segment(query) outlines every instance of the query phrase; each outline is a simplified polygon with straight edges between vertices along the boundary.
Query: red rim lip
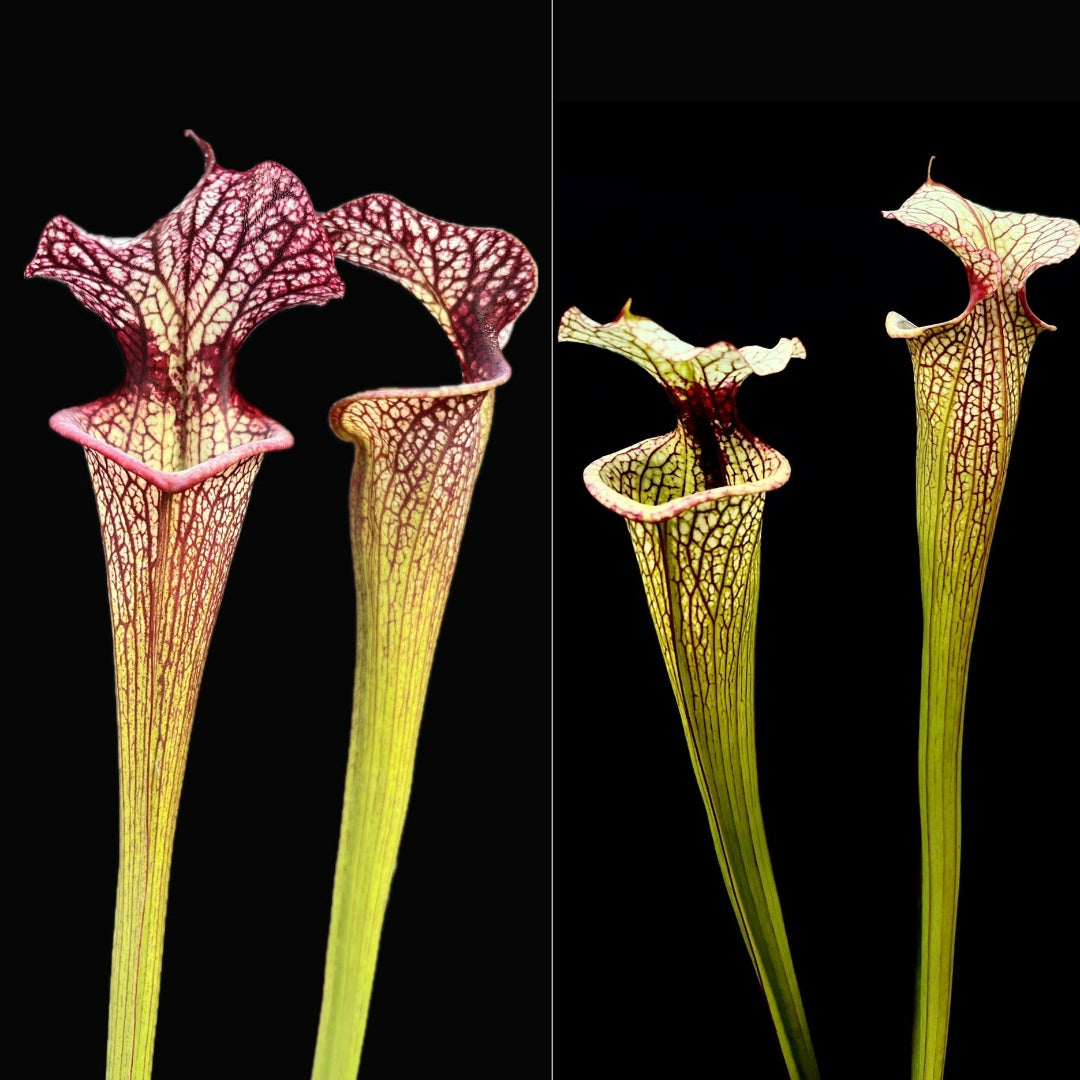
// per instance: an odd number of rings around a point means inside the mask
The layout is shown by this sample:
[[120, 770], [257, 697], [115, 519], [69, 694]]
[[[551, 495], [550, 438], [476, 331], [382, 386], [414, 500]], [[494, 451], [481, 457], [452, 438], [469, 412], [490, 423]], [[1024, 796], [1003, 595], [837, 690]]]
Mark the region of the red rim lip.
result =
[[294, 444], [293, 434], [274, 421], [269, 434], [237, 446], [184, 470], [170, 471], [155, 469], [133, 455], [84, 430], [77, 408], [63, 410], [50, 417], [50, 427], [60, 435], [97, 452], [167, 493], [174, 494], [191, 488], [223, 472], [240, 461], [264, 453], [291, 448]]

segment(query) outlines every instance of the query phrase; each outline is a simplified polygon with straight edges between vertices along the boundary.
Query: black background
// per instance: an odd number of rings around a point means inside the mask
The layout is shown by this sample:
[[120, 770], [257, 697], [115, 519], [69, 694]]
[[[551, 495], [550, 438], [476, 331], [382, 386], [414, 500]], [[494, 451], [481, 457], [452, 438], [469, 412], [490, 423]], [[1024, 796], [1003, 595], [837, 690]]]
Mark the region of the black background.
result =
[[[8, 459], [12, 627], [9, 855], [16, 1040], [45, 1049], [44, 1076], [99, 1076], [104, 1055], [116, 847], [116, 775], [111, 646], [98, 524], [81, 450], [48, 430], [51, 413], [110, 391], [122, 369], [110, 332], [56, 282], [19, 280], [46, 220], [57, 212], [102, 235], [135, 235], [178, 203], [201, 175], [201, 154], [182, 132], [192, 126], [232, 169], [275, 158], [299, 174], [319, 209], [383, 190], [435, 216], [513, 231], [541, 263], [541, 290], [505, 349], [515, 375], [501, 391], [432, 674], [410, 812], [388, 914], [361, 1072], [367, 1079], [454, 1070], [494, 1078], [548, 1075], [553, 961], [555, 1074], [684, 1075], [701, 1067], [753, 1080], [784, 1076], [776, 1041], [729, 908], [624, 525], [587, 496], [579, 474], [591, 459], [672, 426], [660, 387], [620, 356], [552, 341], [559, 314], [572, 304], [607, 322], [626, 301], [690, 343], [768, 344], [798, 334], [810, 355], [740, 393], [746, 423], [791, 459], [793, 479], [767, 500], [758, 658], [759, 760], [770, 848], [818, 1058], [826, 1078], [906, 1077], [917, 927], [918, 847], [915, 760], [920, 619], [913, 500], [914, 418], [907, 347], [883, 333], [891, 307], [920, 324], [957, 315], [967, 294], [958, 260], [930, 238], [881, 217], [919, 187], [932, 153], [935, 178], [987, 207], [1080, 217], [1071, 149], [1076, 107], [1029, 104], [556, 106], [553, 125], [543, 53], [485, 48], [473, 24], [454, 25], [439, 38], [447, 64], [424, 64], [401, 43], [346, 37], [314, 49], [307, 30], [269, 50], [200, 50], [178, 36], [170, 53], [89, 64], [86, 38], [69, 22], [30, 83], [10, 90], [6, 137], [16, 192], [7, 265], [18, 328], [8, 360], [14, 433]], [[346, 299], [278, 314], [244, 344], [236, 375], [243, 394], [294, 432], [296, 447], [264, 459], [232, 569], [197, 712], [172, 875], [155, 1077], [306, 1076], [314, 1044], [352, 692], [353, 608], [346, 497], [352, 449], [330, 434], [325, 415], [337, 397], [380, 385], [455, 381], [455, 360], [438, 326], [402, 288], [345, 265]], [[1031, 278], [1033, 310], [1060, 328], [1036, 343], [977, 631], [968, 701], [962, 901], [948, 1076], [1051, 1074], [1072, 1014], [1055, 989], [1058, 969], [1076, 960], [1075, 921], [1065, 878], [1071, 830], [1071, 668], [1076, 585], [1067, 501], [1080, 337], [1077, 258]]]
[[[918, 927], [919, 855], [916, 766], [921, 622], [913, 489], [915, 422], [909, 352], [883, 330], [890, 308], [923, 325], [959, 315], [968, 296], [960, 260], [928, 236], [882, 217], [922, 185], [933, 154], [933, 176], [984, 207], [1078, 218], [1080, 207], [1068, 136], [1078, 125], [1075, 107], [1024, 105], [563, 104], [555, 106], [554, 323], [570, 305], [608, 323], [626, 302], [687, 342], [773, 345], [780, 336], [800, 336], [809, 354], [778, 374], [744, 383], [739, 406], [749, 428], [790, 458], [792, 480], [766, 500], [757, 659], [758, 762], [770, 850], [821, 1073], [828, 1080], [907, 1077]], [[580, 473], [595, 458], [672, 427], [673, 415], [659, 384], [622, 356], [567, 342], [555, 346], [555, 1073], [685, 1076], [704, 1068], [718, 1075], [779, 1080], [787, 1074], [726, 895], [624, 522], [587, 495]], [[964, 772], [964, 851], [948, 1077], [1054, 1075], [1072, 1009], [1054, 990], [1057, 968], [1075, 961], [1075, 915], [1064, 880], [1072, 841], [1070, 697], [1076, 587], [1069, 476], [1080, 353], [1079, 259], [1037, 271], [1027, 290], [1034, 312], [1060, 329], [1041, 335], [1034, 349], [975, 639], [968, 696]]]
[[[20, 333], [7, 358], [18, 438], [8, 451], [17, 570], [12, 586], [14, 715], [13, 903], [17, 1038], [44, 1049], [41, 1076], [79, 1078], [103, 1073], [117, 848], [117, 785], [111, 640], [101, 541], [83, 452], [47, 427], [52, 412], [108, 393], [120, 380], [121, 358], [110, 330], [55, 281], [20, 279], [47, 219], [61, 212], [92, 233], [135, 236], [179, 203], [203, 173], [202, 156], [185, 127], [211, 143], [223, 168], [243, 170], [272, 158], [297, 173], [320, 210], [382, 190], [431, 215], [462, 224], [505, 228], [525, 243], [540, 265], [540, 291], [504, 349], [514, 375], [497, 396], [492, 434], [479, 478], [431, 676], [408, 819], [387, 915], [361, 1070], [365, 1078], [428, 1075], [450, 1062], [477, 1077], [543, 1077], [550, 1072], [550, 107], [543, 56], [517, 73], [535, 89], [517, 99], [513, 122], [478, 131], [474, 91], [451, 71], [403, 68], [395, 74], [413, 89], [367, 76], [363, 55], [353, 55], [338, 76], [322, 45], [304, 66], [287, 65], [289, 42], [260, 54], [253, 40], [216, 70], [196, 54], [168, 70], [88, 67], [76, 34], [54, 47], [50, 71], [108, 81], [64, 86], [63, 95], [28, 93], [20, 122], [6, 132], [19, 166], [6, 276]], [[366, 388], [458, 383], [457, 359], [437, 322], [400, 286], [372, 272], [341, 264], [347, 296], [326, 306], [284, 310], [256, 329], [239, 354], [236, 383], [248, 400], [293, 431], [296, 446], [264, 457], [228, 582], [196, 713], [173, 862], [154, 1078], [306, 1077], [314, 1048], [351, 712], [355, 605], [346, 504], [353, 449], [333, 436], [326, 419], [334, 400]], [[461, 49], [460, 29], [444, 31], [443, 46]]]

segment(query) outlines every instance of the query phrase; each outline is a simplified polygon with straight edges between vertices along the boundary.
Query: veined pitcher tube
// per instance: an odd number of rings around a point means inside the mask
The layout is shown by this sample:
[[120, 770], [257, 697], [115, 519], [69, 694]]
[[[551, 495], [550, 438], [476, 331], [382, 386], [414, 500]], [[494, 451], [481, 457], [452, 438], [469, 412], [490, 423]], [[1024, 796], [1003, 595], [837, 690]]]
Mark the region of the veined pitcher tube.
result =
[[323, 215], [322, 222], [340, 258], [396, 280], [416, 296], [444, 328], [459, 358], [463, 384], [425, 389], [384, 389], [353, 395], [334, 404], [329, 420], [336, 434], [356, 447], [349, 499], [357, 604], [357, 642], [353, 716], [321, 1009], [313, 1080], [355, 1080], [359, 1066], [384, 916], [407, 811], [424, 700], [441, 623], [474, 488], [490, 430], [495, 391], [511, 374], [502, 352], [514, 324], [536, 293], [536, 266], [524, 245], [504, 231], [460, 226], [427, 216], [385, 194], [360, 198]]
[[301, 182], [282, 166], [268, 162], [242, 173], [220, 168], [209, 145], [196, 139], [206, 159], [203, 177], [177, 208], [135, 239], [109, 239], [87, 233], [62, 216], [48, 222], [26, 274], [61, 280], [114, 330], [126, 364], [123, 384], [106, 398], [53, 415], [53, 430], [85, 447], [104, 543], [113, 637], [118, 726], [121, 839], [111, 975], [106, 1077], [110, 1080], [145, 1080], [151, 1076], [170, 869], [179, 801], [199, 685], [231, 560], [263, 453], [292, 446], [291, 433], [242, 399], [232, 383], [237, 351], [255, 326], [281, 308], [302, 303], [322, 304], [344, 293], [332, 249]]
[[560, 320], [559, 340], [594, 345], [624, 355], [650, 373], [663, 386], [678, 415], [676, 429], [597, 460], [584, 471], [586, 487], [599, 502], [626, 519], [645, 588], [648, 604], [678, 705], [692, 761], [730, 901], [768, 1003], [790, 1076], [809, 1079], [818, 1073], [767, 848], [758, 785], [754, 729], [754, 656], [760, 561], [760, 531], [766, 493], [783, 485], [791, 473], [786, 458], [745, 429], [736, 410], [736, 391], [748, 375], [775, 373], [806, 352], [798, 338], [780, 340], [774, 348], [736, 347], [723, 341], [702, 349], [684, 343], [652, 321], [632, 314], [629, 301], [613, 323], [598, 324], [573, 307]]
[[966, 685], [976, 619], [994, 527], [997, 520], [1029, 357], [1039, 333], [1055, 328], [1041, 321], [1029, 308], [1024, 286], [1034, 269], [1070, 258], [1080, 244], [1080, 225], [1073, 220], [994, 211], [973, 203], [929, 178], [899, 209], [883, 215], [924, 231], [947, 245], [964, 263], [970, 287], [969, 303], [959, 318], [919, 328], [893, 311], [887, 316], [887, 334], [907, 341], [914, 369], [917, 419], [916, 484], [923, 623], [919, 743], [919, 779], [921, 842], [921, 922], [912, 1062], [912, 1080], [940, 1080], [944, 1072], [950, 1008], [959, 887], [961, 828], [961, 759]]

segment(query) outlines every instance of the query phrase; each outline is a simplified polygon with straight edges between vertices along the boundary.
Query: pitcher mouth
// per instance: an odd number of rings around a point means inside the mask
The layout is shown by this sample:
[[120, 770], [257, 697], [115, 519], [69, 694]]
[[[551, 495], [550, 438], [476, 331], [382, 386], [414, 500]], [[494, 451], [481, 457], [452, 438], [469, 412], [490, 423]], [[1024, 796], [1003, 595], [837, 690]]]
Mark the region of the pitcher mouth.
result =
[[183, 470], [163, 470], [150, 465], [136, 455], [115, 446], [87, 429], [84, 412], [80, 406], [58, 411], [50, 419], [50, 426], [56, 433], [100, 454], [167, 493], [174, 494], [187, 490], [215, 476], [220, 475], [239, 462], [264, 453], [291, 448], [294, 443], [293, 435], [276, 421], [268, 420], [267, 433], [237, 445]]
[[658, 503], [647, 503], [622, 493], [611, 482], [612, 470], [639, 457], [641, 453], [659, 444], [671, 436], [660, 436], [639, 443], [596, 460], [584, 470], [583, 478], [588, 491], [598, 502], [627, 519], [650, 523], [660, 523], [707, 503], [765, 494], [781, 487], [789, 480], [791, 472], [789, 461], [778, 451], [761, 443], [775, 462], [775, 468], [767, 475], [758, 480], [700, 490]]

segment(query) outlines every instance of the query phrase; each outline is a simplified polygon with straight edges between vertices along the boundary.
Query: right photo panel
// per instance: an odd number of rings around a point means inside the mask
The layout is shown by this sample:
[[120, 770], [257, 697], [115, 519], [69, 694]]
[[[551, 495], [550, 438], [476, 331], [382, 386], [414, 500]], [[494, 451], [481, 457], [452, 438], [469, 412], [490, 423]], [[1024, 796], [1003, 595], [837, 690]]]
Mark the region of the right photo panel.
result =
[[1078, 107], [1058, 104], [558, 104], [554, 107], [553, 331], [554, 693], [554, 1075], [575, 1075], [890, 1080], [1052, 1075], [1069, 1046], [1074, 1007], [1055, 987], [1076, 960], [1075, 906], [1065, 878], [1074, 845], [1072, 673], [1077, 580], [1070, 477], [1080, 405], [1080, 195], [1073, 160]]

